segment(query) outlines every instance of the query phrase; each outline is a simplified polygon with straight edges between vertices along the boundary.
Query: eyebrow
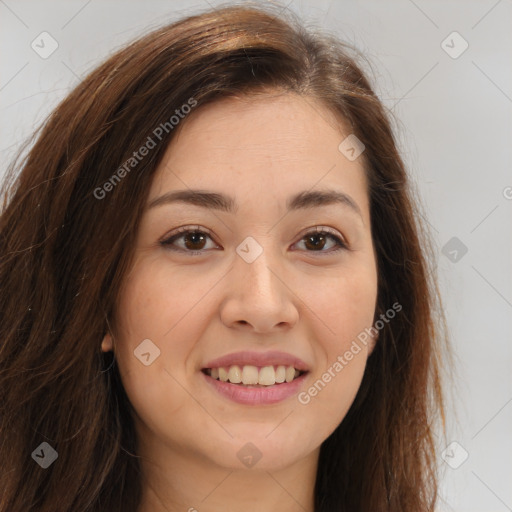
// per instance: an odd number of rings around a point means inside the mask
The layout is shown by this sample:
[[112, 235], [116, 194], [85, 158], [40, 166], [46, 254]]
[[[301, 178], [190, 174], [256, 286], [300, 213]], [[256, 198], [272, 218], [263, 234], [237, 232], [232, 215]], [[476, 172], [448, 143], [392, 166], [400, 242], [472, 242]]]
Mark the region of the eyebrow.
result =
[[[233, 197], [220, 193], [198, 190], [187, 189], [168, 192], [154, 199], [148, 204], [147, 209], [151, 209], [163, 205], [178, 202], [190, 204], [204, 208], [222, 211], [228, 213], [235, 214], [238, 210], [238, 205], [236, 201]], [[292, 196], [287, 200], [286, 207], [288, 211], [292, 211], [338, 204], [345, 206], [362, 217], [362, 212], [358, 205], [351, 196], [343, 192], [331, 189], [324, 189], [313, 191], [303, 191]]]

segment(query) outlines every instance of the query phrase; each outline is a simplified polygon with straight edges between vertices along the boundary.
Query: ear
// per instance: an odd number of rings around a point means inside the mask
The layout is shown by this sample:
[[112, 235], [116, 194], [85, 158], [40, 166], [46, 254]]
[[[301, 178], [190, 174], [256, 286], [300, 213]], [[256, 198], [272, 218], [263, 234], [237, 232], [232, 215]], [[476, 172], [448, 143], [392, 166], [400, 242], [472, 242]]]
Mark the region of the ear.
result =
[[103, 339], [101, 346], [102, 351], [105, 352], [113, 351], [113, 342], [112, 337], [110, 333], [106, 333]]

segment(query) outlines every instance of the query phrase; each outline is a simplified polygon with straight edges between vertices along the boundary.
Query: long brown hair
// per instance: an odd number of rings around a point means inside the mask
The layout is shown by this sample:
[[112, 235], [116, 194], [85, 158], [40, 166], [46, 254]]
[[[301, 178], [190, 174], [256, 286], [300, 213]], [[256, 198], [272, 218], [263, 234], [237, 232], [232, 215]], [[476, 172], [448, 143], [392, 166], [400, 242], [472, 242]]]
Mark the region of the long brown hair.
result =
[[[378, 297], [375, 319], [397, 301], [403, 308], [400, 314], [382, 328], [375, 350], [370, 357], [358, 395], [346, 417], [321, 448], [315, 490], [315, 512], [356, 511], [433, 511], [438, 492], [433, 440], [435, 420], [444, 420], [439, 357], [445, 338], [438, 289], [428, 264], [432, 249], [418, 215], [414, 195], [396, 145], [389, 116], [358, 65], [350, 47], [329, 35], [308, 31], [290, 14], [285, 16], [274, 9], [230, 6], [195, 15], [151, 32], [114, 54], [84, 79], [60, 104], [43, 124], [30, 151], [11, 164], [4, 186], [0, 228], [0, 371], [0, 512], [53, 511], [88, 512], [111, 511], [136, 512], [141, 496], [141, 478], [131, 406], [124, 391], [112, 353], [104, 354], [99, 348], [104, 334], [113, 328], [116, 301], [132, 257], [135, 237], [154, 172], [175, 132], [168, 122], [155, 148], [114, 182], [113, 177], [155, 130], [185, 104], [197, 101], [196, 109], [219, 98], [275, 90], [289, 91], [323, 102], [364, 144], [372, 231], [378, 266]], [[30, 455], [45, 441], [58, 453], [58, 459], [45, 470]]]

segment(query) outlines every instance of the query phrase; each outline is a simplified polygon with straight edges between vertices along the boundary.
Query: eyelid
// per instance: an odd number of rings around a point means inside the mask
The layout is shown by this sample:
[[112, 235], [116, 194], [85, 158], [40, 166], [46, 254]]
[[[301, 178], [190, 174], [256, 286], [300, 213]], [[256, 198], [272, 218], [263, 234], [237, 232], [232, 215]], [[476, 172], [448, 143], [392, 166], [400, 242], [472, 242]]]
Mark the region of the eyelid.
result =
[[196, 231], [201, 232], [208, 235], [212, 238], [212, 233], [209, 229], [199, 225], [186, 225], [175, 229], [163, 236], [159, 241], [160, 243], [165, 242], [178, 235]]
[[348, 245], [348, 242], [345, 236], [335, 229], [328, 226], [319, 225], [319, 226], [307, 228], [300, 234], [300, 240], [305, 236], [314, 232], [327, 233], [332, 235], [341, 239], [342, 242]]

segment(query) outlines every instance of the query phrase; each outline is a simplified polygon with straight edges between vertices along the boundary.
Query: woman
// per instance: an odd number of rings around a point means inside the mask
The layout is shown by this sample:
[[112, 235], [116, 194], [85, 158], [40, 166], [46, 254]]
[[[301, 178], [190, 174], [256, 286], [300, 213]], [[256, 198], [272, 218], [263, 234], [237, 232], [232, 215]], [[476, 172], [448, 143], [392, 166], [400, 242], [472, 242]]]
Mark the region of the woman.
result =
[[2, 488], [0, 511], [167, 511], [270, 510], [330, 512], [337, 511], [432, 511], [438, 497], [433, 437], [435, 419], [444, 419], [439, 373], [439, 352], [443, 340], [437, 288], [428, 271], [429, 250], [385, 110], [344, 44], [330, 37], [306, 32], [295, 19], [276, 14], [272, 9], [227, 7], [190, 17], [150, 33], [113, 55], [73, 90], [48, 119], [17, 175], [13, 163], [0, 223], [1, 347], [0, 357]]

